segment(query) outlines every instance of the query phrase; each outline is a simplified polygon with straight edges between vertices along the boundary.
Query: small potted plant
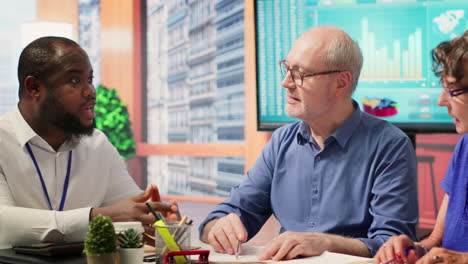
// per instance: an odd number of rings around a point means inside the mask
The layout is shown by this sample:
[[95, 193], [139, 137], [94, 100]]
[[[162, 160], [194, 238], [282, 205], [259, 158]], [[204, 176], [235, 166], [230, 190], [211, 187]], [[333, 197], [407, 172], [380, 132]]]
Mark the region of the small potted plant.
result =
[[117, 235], [118, 247], [119, 245], [120, 264], [129, 264], [140, 263], [143, 261], [144, 251], [143, 245], [142, 236], [138, 231], [132, 228], [129, 228], [122, 232]]
[[85, 238], [84, 245], [84, 252], [87, 256], [87, 264], [113, 264], [119, 262], [116, 258], [116, 239], [115, 230], [110, 217], [106, 216], [98, 215], [89, 223], [89, 229]]

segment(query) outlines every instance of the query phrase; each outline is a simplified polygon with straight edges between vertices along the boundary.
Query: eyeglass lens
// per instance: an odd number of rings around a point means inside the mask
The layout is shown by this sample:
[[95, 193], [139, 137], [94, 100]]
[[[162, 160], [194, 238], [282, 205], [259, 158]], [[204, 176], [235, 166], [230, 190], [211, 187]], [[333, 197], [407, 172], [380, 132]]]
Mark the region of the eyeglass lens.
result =
[[468, 87], [456, 88], [452, 87], [455, 85], [452, 83], [450, 83], [445, 80], [445, 78], [442, 78], [441, 81], [443, 88], [447, 94], [451, 97], [455, 97], [465, 93], [468, 93]]
[[285, 62], [281, 62], [280, 65], [281, 72], [283, 76], [283, 78], [286, 77], [288, 71], [290, 71], [291, 77], [295, 83], [296, 85], [301, 86], [302, 84], [302, 77], [298, 71], [293, 69], [289, 69], [288, 66]]

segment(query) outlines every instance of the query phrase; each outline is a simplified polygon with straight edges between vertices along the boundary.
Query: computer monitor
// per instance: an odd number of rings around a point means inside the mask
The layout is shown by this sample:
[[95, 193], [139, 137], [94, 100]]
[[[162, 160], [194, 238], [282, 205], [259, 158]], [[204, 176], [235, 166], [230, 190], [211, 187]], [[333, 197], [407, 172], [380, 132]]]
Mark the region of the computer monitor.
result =
[[284, 113], [286, 101], [285, 90], [281, 85], [282, 76], [279, 69], [278, 60], [285, 58], [294, 41], [307, 29], [323, 25], [331, 25], [342, 29], [358, 42], [364, 57], [364, 63], [358, 86], [353, 96], [363, 111], [387, 120], [408, 133], [436, 133], [455, 132], [452, 118], [447, 113], [447, 109], [436, 104], [441, 91], [441, 86], [439, 80], [432, 71], [431, 50], [441, 42], [462, 34], [468, 27], [468, 1], [443, 0], [263, 0], [256, 0], [255, 5], [257, 72], [257, 86], [258, 130], [273, 130], [278, 127], [295, 121]]

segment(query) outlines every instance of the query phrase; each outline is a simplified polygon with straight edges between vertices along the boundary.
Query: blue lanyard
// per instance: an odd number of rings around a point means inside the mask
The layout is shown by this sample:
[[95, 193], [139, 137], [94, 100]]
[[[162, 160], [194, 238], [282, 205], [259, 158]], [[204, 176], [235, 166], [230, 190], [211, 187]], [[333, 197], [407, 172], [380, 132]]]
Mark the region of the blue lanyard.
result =
[[[48, 193], [41, 171], [33, 153], [31, 148], [28, 143], [26, 143], [26, 147], [36, 168], [38, 174], [40, 179], [43, 190], [44, 193], [48, 203], [50, 211], [51, 210], [53, 210]], [[67, 166], [67, 171], [65, 180], [63, 190], [59, 211], [63, 211], [63, 209], [66, 198], [68, 188], [70, 172], [71, 169], [72, 151], [70, 151]]]

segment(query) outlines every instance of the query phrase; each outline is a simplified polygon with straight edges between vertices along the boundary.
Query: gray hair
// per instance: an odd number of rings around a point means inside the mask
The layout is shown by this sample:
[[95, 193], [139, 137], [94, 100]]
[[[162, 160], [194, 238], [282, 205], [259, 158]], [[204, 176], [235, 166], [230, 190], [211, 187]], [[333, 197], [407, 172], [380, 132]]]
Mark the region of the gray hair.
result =
[[326, 58], [326, 63], [329, 69], [345, 70], [350, 72], [352, 76], [351, 88], [351, 94], [355, 91], [359, 78], [363, 63], [363, 57], [360, 49], [358, 43], [345, 34], [340, 34], [330, 42], [327, 53]]

